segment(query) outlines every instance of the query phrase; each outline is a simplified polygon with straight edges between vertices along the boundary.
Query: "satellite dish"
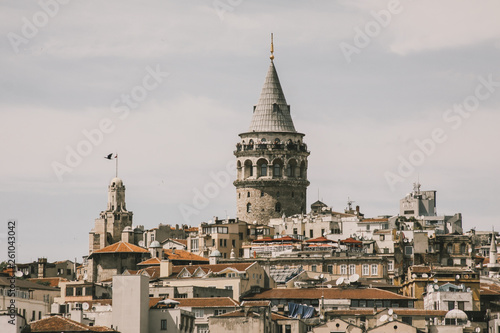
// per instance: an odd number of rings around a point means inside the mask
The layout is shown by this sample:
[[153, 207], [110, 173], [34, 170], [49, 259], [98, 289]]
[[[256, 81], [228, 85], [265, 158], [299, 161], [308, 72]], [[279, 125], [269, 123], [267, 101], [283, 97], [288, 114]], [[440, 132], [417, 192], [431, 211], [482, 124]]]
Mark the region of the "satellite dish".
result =
[[256, 225], [257, 223], [256, 219], [254, 222], [253, 220], [253, 225]]
[[461, 290], [465, 290], [465, 286], [466, 285], [462, 284], [459, 286]]
[[472, 248], [469, 248], [468, 251], [470, 253], [472, 253], [473, 249], [472, 251]]
[[354, 274], [349, 277], [349, 281], [352, 283], [357, 282], [359, 279], [360, 278], [358, 274]]
[[471, 292], [471, 288], [467, 288], [466, 290], [467, 292]]
[[398, 318], [397, 314], [393, 314], [393, 318], [396, 319]]
[[481, 328], [480, 327], [476, 327], [475, 330], [475, 332], [479, 333], [481, 330]]
[[438, 283], [438, 279], [436, 277], [434, 280], [434, 283]]
[[327, 288], [331, 289], [329, 288], [332, 288], [332, 286], [333, 285], [329, 284], [328, 283]]
[[428, 278], [428, 274], [424, 273], [422, 275], [423, 278]]
[[455, 277], [456, 280], [459, 280], [460, 279], [460, 275], [458, 273]]
[[344, 283], [344, 277], [341, 277], [336, 280], [336, 285], [338, 286]]
[[322, 275], [321, 273], [319, 276], [320, 279], [323, 279], [324, 277], [323, 273]]
[[19, 278], [23, 276], [23, 272], [21, 271], [16, 271], [15, 274], [15, 276]]
[[85, 273], [83, 277], [84, 280], [87, 280], [88, 276], [86, 273]]
[[343, 281], [346, 283], [344, 284], [349, 285], [350, 283], [350, 282], [348, 279]]
[[385, 314], [383, 315], [379, 318], [379, 321], [383, 322], [387, 321], [388, 317], [389, 316]]
[[392, 315], [394, 313], [393, 309], [389, 309], [388, 312], [389, 315]]
[[437, 290], [439, 289], [439, 287], [436, 283], [436, 285], [434, 285], [434, 289]]
[[418, 277], [417, 276], [416, 274], [412, 274], [412, 276], [410, 276], [414, 279]]
[[388, 320], [390, 321], [388, 322], [392, 322], [394, 319], [391, 315]]
[[140, 240], [138, 243], [139, 246], [141, 247], [145, 247], [145, 244], [143, 240]]
[[89, 304], [85, 302], [83, 303], [82, 304], [82, 309], [86, 311], [87, 310], [89, 309]]

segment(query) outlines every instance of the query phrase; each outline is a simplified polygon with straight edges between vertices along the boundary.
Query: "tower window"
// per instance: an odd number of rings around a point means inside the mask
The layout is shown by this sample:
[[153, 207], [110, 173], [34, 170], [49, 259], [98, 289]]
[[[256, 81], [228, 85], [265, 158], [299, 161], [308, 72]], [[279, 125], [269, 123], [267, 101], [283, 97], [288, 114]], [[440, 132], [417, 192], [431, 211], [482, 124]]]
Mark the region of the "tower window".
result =
[[238, 196], [238, 198], [241, 198], [241, 193], [239, 193]]
[[294, 192], [292, 190], [291, 195], [292, 199], [294, 196]]
[[250, 197], [250, 192], [247, 192], [247, 197]]
[[261, 191], [261, 197], [264, 197], [264, 191]]
[[247, 203], [246, 209], [247, 213], [251, 213], [251, 203]]
[[280, 196], [280, 192], [278, 191], [276, 195], [279, 199]]
[[282, 176], [281, 171], [281, 165], [279, 164], [274, 164], [273, 176], [274, 175], [276, 177], [280, 177]]
[[281, 212], [281, 205], [278, 201], [278, 203], [276, 203], [275, 208], [275, 212], [279, 212], [277, 213]]
[[267, 164], [263, 163], [261, 166], [261, 176], [267, 176]]

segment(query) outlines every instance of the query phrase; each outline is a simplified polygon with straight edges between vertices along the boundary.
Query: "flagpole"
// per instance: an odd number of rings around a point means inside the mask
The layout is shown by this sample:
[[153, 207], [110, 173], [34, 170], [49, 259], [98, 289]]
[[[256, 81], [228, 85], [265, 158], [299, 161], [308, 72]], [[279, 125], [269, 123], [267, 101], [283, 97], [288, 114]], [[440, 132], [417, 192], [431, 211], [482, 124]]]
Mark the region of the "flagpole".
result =
[[116, 154], [115, 162], [116, 162], [115, 164], [116, 168], [115, 173], [115, 177], [118, 178], [118, 154]]

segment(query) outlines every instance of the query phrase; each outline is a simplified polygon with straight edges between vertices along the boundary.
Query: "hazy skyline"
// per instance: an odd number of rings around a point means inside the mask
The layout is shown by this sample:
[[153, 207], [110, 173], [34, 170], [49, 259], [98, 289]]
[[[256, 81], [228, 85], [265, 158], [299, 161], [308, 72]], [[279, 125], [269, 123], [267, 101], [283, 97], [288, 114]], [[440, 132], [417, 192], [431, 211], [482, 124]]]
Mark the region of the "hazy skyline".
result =
[[[1, 3], [1, 53], [0, 133], [3, 162], [0, 178], [1, 247], [5, 249], [6, 222], [11, 218], [18, 219], [18, 262], [27, 262], [44, 255], [49, 261], [80, 258], [88, 253], [88, 234], [99, 214], [106, 207], [107, 187], [115, 172], [114, 162], [102, 158], [111, 152], [119, 154], [119, 175], [126, 187], [127, 209], [134, 212], [133, 224], [153, 228], [160, 223], [197, 225], [202, 221], [236, 215], [233, 179], [219, 183], [217, 193], [201, 204], [192, 201], [213, 181], [213, 174], [227, 174], [240, 133], [247, 131], [269, 64], [270, 33], [274, 32], [275, 64], [297, 131], [304, 133], [310, 152], [308, 206], [319, 198], [336, 211], [343, 211], [349, 196], [367, 217], [398, 214], [399, 200], [412, 190], [412, 183], [419, 179], [423, 190], [437, 190], [437, 214], [463, 213], [463, 229], [489, 230], [500, 222], [497, 215], [500, 161], [498, 153], [500, 113], [500, 26], [498, 1], [442, 1], [272, 1], [151, 1], [146, 4], [129, 1], [62, 1], [20, 2], [11, 0]], [[67, 164], [68, 150], [86, 153]], [[0, 260], [6, 260], [6, 250], [0, 251]]]

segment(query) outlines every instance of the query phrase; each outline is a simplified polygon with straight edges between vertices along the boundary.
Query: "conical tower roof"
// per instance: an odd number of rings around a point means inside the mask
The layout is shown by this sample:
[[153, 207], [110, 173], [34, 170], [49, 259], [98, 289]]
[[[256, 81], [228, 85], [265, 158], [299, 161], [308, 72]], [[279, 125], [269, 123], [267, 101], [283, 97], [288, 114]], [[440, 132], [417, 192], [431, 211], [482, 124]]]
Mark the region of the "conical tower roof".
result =
[[286, 101], [273, 61], [271, 61], [258, 103], [255, 107], [249, 131], [252, 132], [296, 132], [290, 113], [290, 108]]

